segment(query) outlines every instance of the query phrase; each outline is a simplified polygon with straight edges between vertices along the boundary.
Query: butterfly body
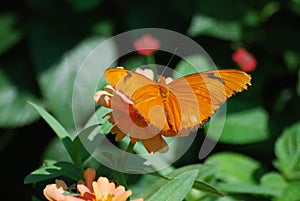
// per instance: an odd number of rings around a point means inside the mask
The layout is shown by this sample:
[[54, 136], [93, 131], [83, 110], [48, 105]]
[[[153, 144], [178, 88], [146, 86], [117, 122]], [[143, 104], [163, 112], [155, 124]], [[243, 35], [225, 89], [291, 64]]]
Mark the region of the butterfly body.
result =
[[221, 104], [234, 94], [245, 90], [250, 84], [251, 76], [242, 71], [229, 69], [223, 70], [213, 70], [189, 75], [170, 81], [170, 79], [158, 75], [158, 81], [156, 82], [142, 75], [135, 72], [119, 68], [111, 68], [106, 70], [105, 77], [108, 83], [118, 90], [123, 93], [133, 102], [133, 106], [142, 117], [152, 126], [162, 131], [167, 136], [182, 135], [186, 135], [192, 130], [194, 130], [204, 125], [220, 106]]

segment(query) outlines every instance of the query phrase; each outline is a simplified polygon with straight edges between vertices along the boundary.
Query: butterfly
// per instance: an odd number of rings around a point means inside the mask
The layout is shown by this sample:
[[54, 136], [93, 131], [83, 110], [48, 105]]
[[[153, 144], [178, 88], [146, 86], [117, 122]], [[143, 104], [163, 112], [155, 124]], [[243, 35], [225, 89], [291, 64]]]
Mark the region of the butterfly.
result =
[[184, 135], [189, 132], [203, 126], [224, 102], [233, 95], [247, 89], [251, 84], [251, 76], [243, 71], [233, 69], [211, 70], [181, 77], [171, 81], [160, 75], [156, 82], [138, 73], [128, 70], [120, 68], [110, 68], [105, 71], [105, 80], [116, 89], [127, 96], [132, 101], [133, 106], [144, 119], [148, 123], [153, 127], [162, 131], [165, 136]]

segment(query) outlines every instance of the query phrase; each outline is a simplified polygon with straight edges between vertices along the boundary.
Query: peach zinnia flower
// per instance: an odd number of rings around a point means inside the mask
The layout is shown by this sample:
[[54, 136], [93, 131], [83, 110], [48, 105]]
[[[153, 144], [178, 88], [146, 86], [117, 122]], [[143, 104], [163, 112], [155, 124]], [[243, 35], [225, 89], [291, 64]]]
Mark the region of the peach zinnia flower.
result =
[[[67, 186], [64, 181], [60, 180], [56, 180], [56, 184], [50, 184], [46, 186], [43, 192], [45, 197], [50, 201], [126, 201], [128, 197], [133, 193], [130, 189], [126, 191], [124, 187], [120, 185], [120, 186], [116, 187], [114, 183], [109, 181], [106, 177], [99, 177], [97, 181], [94, 181], [96, 175], [96, 171], [91, 168], [85, 169], [84, 175], [85, 183], [81, 181], [77, 183], [77, 189], [81, 195], [76, 196], [68, 195], [64, 195], [67, 189]], [[143, 198], [139, 198], [131, 201], [143, 201]]]
[[151, 54], [157, 50], [160, 46], [160, 41], [155, 38], [149, 34], [145, 34], [139, 39], [138, 39], [134, 42], [134, 46], [138, 53], [146, 56]]
[[[141, 140], [144, 146], [149, 153], [159, 152], [163, 153], [168, 150], [168, 146], [166, 142], [162, 136], [174, 136], [177, 134], [172, 134], [158, 131], [160, 130], [154, 128], [148, 123], [143, 118], [134, 107], [133, 102], [124, 94], [119, 91], [115, 90], [110, 84], [101, 91], [96, 92], [94, 99], [99, 105], [110, 108], [114, 111], [109, 113], [110, 117], [110, 121], [114, 126], [110, 133], [116, 134], [116, 141], [121, 141], [128, 133], [133, 144]], [[136, 72], [152, 80], [153, 80], [154, 76], [153, 71], [149, 69], [142, 70], [138, 68]], [[167, 83], [168, 82], [172, 81], [171, 77], [166, 79]]]
[[257, 62], [255, 57], [245, 49], [244, 48], [240, 48], [235, 52], [234, 53], [232, 56], [233, 61], [237, 63], [241, 68], [243, 70], [246, 72], [250, 72], [254, 70], [255, 70], [256, 66], [257, 66]]

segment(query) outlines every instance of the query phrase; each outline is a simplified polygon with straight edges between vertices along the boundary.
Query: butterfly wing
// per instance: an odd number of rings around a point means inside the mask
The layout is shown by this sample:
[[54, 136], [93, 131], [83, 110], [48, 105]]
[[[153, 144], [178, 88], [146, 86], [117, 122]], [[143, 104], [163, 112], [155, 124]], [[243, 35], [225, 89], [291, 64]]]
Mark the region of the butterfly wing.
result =
[[149, 123], [160, 129], [161, 129], [169, 124], [166, 124], [167, 120], [165, 114], [164, 106], [159, 87], [155, 82], [148, 78], [138, 73], [131, 71], [119, 68], [111, 68], [106, 70], [105, 75], [106, 81], [116, 89], [127, 95], [129, 99], [133, 102], [133, 106], [144, 119]]
[[[169, 83], [168, 87], [172, 95], [169, 97], [167, 102], [173, 110], [167, 111], [168, 116], [175, 116], [181, 113], [179, 122], [178, 117], [174, 125], [171, 125], [177, 130], [191, 130], [201, 126], [211, 117], [220, 106], [224, 102], [235, 93], [240, 92], [247, 89], [247, 85], [251, 85], [250, 80], [251, 80], [251, 76], [242, 71], [229, 69], [223, 70], [215, 70], [198, 73], [179, 78]], [[175, 97], [177, 101], [173, 101]]]
[[155, 84], [153, 81], [146, 77], [140, 74], [136, 73], [132, 71], [121, 68], [110, 68], [105, 71], [105, 77], [106, 81], [116, 89], [127, 95], [129, 97], [131, 97], [134, 92], [139, 89], [147, 85]]

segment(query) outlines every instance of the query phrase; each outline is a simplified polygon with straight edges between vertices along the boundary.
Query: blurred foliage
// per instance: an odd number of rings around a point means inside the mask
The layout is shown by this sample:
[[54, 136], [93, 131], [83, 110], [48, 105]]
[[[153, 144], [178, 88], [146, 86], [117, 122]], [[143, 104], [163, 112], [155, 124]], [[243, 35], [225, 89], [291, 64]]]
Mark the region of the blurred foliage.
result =
[[[173, 30], [188, 36], [200, 44], [220, 68], [238, 68], [231, 58], [232, 53], [240, 47], [244, 47], [256, 57], [258, 64], [256, 70], [252, 72], [252, 85], [249, 90], [229, 100], [227, 106], [227, 117], [224, 132], [212, 155], [203, 162], [196, 158], [203, 138], [201, 131], [197, 138], [199, 143], [194, 143], [189, 152], [176, 163], [177, 167], [194, 163], [203, 163], [215, 166], [207, 177], [202, 176], [200, 180], [217, 187], [206, 191], [219, 190], [226, 193], [226, 197], [216, 198], [203, 193], [196, 188], [189, 192], [191, 186], [185, 184], [187, 176], [190, 182], [196, 182], [200, 173], [191, 168], [185, 172], [173, 175], [176, 179], [169, 181], [159, 181], [166, 191], [173, 192], [174, 185], [185, 185], [180, 194], [186, 196], [186, 200], [258, 200], [295, 201], [300, 199], [299, 190], [300, 182], [299, 161], [300, 67], [300, 47], [298, 42], [300, 33], [300, 0], [256, 0], [250, 1], [190, 0], [184, 1], [178, 0], [154, 1], [127, 0], [123, 1], [93, 0], [88, 1], [74, 0], [37, 0], [19, 1], [2, 1], [0, 18], [0, 102], [1, 158], [4, 162], [1, 169], [4, 175], [6, 195], [14, 195], [17, 200], [37, 200], [42, 199], [41, 191], [45, 183], [34, 186], [22, 183], [33, 183], [65, 174], [77, 179], [81, 177], [80, 172], [67, 172], [76, 164], [83, 163], [100, 165], [88, 157], [79, 142], [74, 139], [75, 133], [72, 111], [72, 92], [75, 80], [81, 64], [91, 50], [103, 41], [117, 34], [134, 29], [153, 27]], [[191, 65], [200, 71], [206, 70], [206, 60], [192, 56], [174, 66], [181, 75], [192, 73]], [[142, 194], [154, 195], [151, 199], [156, 199], [154, 191], [142, 192], [141, 187], [148, 188], [150, 182], [157, 181], [153, 176], [144, 175], [143, 178], [131, 183], [131, 187]], [[116, 53], [113, 44], [99, 61], [107, 57], [113, 58]], [[115, 62], [130, 65], [139, 64], [139, 60], [130, 58]], [[79, 119], [81, 126], [85, 125], [91, 114], [85, 112]], [[86, 79], [82, 89], [88, 90], [87, 94], [93, 93], [95, 89], [89, 88], [91, 80]], [[61, 142], [56, 139], [51, 127], [60, 135]], [[43, 178], [48, 169], [53, 170], [53, 175]], [[51, 126], [46, 125], [39, 114], [49, 121]], [[49, 163], [36, 171], [47, 158]], [[82, 97], [81, 103], [93, 97]], [[29, 105], [28, 101], [38, 104], [33, 107]], [[57, 148], [57, 156], [53, 153]]]

